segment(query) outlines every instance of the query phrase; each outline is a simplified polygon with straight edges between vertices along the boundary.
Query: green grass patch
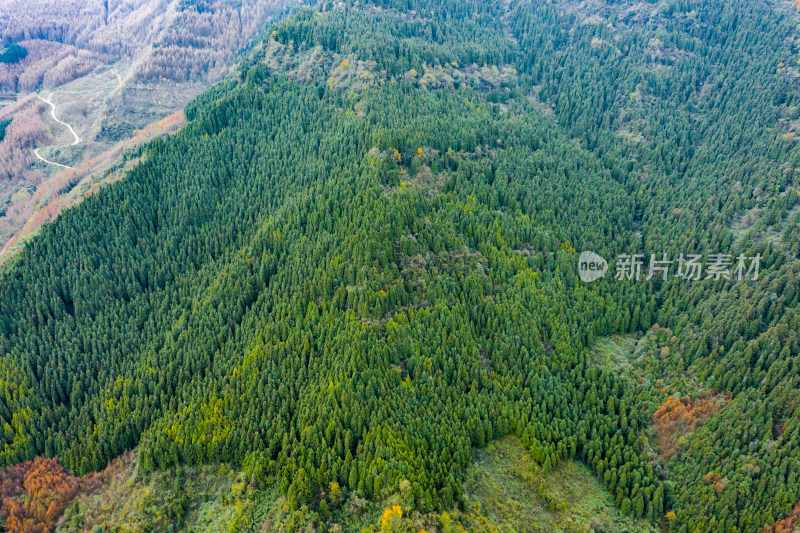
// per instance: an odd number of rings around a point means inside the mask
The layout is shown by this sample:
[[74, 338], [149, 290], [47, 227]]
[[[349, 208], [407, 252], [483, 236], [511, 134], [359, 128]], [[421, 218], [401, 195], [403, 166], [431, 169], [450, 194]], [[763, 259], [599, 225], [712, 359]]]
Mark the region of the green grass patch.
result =
[[10, 198], [10, 203], [15, 203], [28, 201], [32, 196], [35, 191], [35, 187], [23, 187], [16, 191]]
[[242, 478], [241, 474], [225, 465], [217, 465], [197, 467], [183, 467], [153, 474], [144, 479], [137, 475], [138, 460], [134, 454], [128, 464], [107, 483], [91, 494], [79, 495], [67, 509], [59, 524], [57, 532], [106, 532], [117, 531], [138, 532], [161, 531], [236, 531], [245, 530], [241, 521], [256, 503], [253, 491]]
[[590, 361], [596, 365], [624, 371], [630, 370], [631, 366], [631, 360], [634, 354], [639, 338], [637, 335], [613, 335], [608, 337], [602, 337], [597, 339], [590, 353]]
[[257, 488], [251, 485], [243, 472], [224, 464], [176, 467], [143, 476], [139, 473], [137, 453], [131, 453], [122, 460], [120, 468], [111, 475], [111, 479], [92, 492], [79, 494], [67, 508], [60, 520], [56, 531], [63, 533], [92, 533], [209, 532], [259, 533], [266, 531], [282, 531], [293, 532], [315, 530], [323, 520], [331, 525], [340, 524], [339, 528], [327, 528], [344, 533], [358, 532], [377, 523], [382, 509], [379, 504], [363, 501], [354, 507], [355, 496], [347, 501], [339, 500], [331, 505], [332, 515], [323, 517], [305, 507], [293, 510], [274, 484]]
[[645, 522], [624, 516], [615, 505], [612, 498], [588, 467], [577, 461], [565, 462], [545, 476], [516, 437], [506, 437], [475, 452], [473, 463], [469, 469], [465, 489], [469, 504], [478, 506], [500, 532], [601, 532], [640, 533], [657, 531]]

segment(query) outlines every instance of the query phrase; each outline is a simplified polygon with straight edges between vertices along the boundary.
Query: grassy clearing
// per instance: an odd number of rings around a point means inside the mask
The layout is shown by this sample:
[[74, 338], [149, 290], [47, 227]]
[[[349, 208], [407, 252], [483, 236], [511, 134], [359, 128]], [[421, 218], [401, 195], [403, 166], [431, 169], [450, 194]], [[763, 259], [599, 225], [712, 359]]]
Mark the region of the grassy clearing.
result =
[[57, 531], [72, 532], [128, 531], [133, 532], [168, 531], [183, 529], [194, 531], [225, 531], [236, 521], [247, 500], [247, 486], [239, 478], [239, 474], [225, 465], [194, 468], [187, 467], [153, 475], [144, 481], [137, 476], [137, 460], [134, 453], [130, 461], [111, 481], [92, 494], [79, 496], [67, 509], [59, 524]]
[[[699, 377], [692, 373], [683, 371], [677, 366], [672, 364], [672, 360], [681, 356], [682, 349], [671, 329], [656, 326], [641, 335], [614, 335], [597, 339], [589, 354], [590, 361], [595, 365], [624, 376], [632, 383], [644, 388], [652, 386], [663, 395], [672, 394], [695, 396], [706, 394], [708, 390]], [[661, 403], [662, 397], [652, 407], [653, 411]]]
[[[189, 531], [194, 532], [217, 532], [316, 531], [314, 524], [320, 524], [320, 517], [306, 508], [293, 511], [274, 485], [257, 489], [249, 484], [244, 473], [226, 465], [181, 466], [146, 476], [139, 476], [137, 453], [126, 454], [109, 481], [90, 493], [82, 493], [68, 506], [56, 529], [59, 533], [121, 533], [126, 532], [137, 533]], [[364, 506], [354, 513], [352, 501], [341, 501], [326, 520], [328, 524], [340, 523], [342, 533], [357, 532], [378, 522], [381, 508], [361, 500]]]
[[645, 522], [623, 516], [616, 507], [611, 496], [586, 466], [579, 462], [566, 462], [545, 477], [516, 437], [507, 437], [491, 443], [485, 448], [475, 452], [473, 463], [469, 470], [465, 488], [470, 504], [479, 504], [481, 510], [499, 531], [510, 532], [620, 532], [640, 533], [657, 531]]
[[593, 364], [621, 371], [629, 371], [631, 368], [631, 360], [635, 353], [639, 337], [636, 335], [614, 335], [607, 337], [598, 338], [590, 353], [590, 359]]
[[22, 187], [10, 197], [10, 204], [27, 201], [31, 198], [34, 191], [36, 187]]

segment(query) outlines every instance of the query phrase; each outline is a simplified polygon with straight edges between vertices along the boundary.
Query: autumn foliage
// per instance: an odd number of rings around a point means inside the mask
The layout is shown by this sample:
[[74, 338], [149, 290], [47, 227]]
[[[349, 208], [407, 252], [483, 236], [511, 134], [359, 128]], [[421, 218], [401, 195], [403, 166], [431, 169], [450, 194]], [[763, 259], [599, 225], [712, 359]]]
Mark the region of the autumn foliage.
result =
[[[196, 80], [207, 76], [219, 80], [228, 70], [236, 53], [263, 29], [269, 18], [284, 6], [284, 0], [234, 2], [227, 0], [215, 0], [199, 7], [192, 2], [149, 0], [126, 0], [98, 3], [88, 8], [84, 0], [5, 0], [0, 18], [0, 34], [5, 39], [22, 45], [28, 52], [27, 57], [14, 64], [0, 63], [0, 87], [12, 91], [29, 92], [41, 86], [53, 88], [123, 59], [133, 61], [132, 78], [139, 81], [167, 78], [177, 81]], [[157, 34], [159, 39], [153, 43], [153, 27], [165, 26]], [[175, 15], [165, 24], [162, 18], [167, 11]]]
[[800, 527], [800, 502], [798, 502], [788, 516], [772, 525], [763, 529], [762, 533], [790, 533], [796, 530], [797, 527]]
[[5, 524], [4, 531], [11, 533], [36, 533], [53, 531], [66, 506], [80, 493], [89, 494], [109, 482], [114, 475], [122, 470], [123, 464], [131, 459], [132, 451], [112, 461], [103, 471], [90, 473], [80, 478], [73, 475], [61, 465], [57, 458], [51, 459], [40, 457], [0, 470], [0, 498], [2, 505], [0, 512], [0, 525]]
[[[13, 255], [17, 243], [43, 225], [55, 219], [63, 209], [75, 204], [99, 190], [96, 185], [87, 191], [74, 185], [84, 182], [94, 176], [104, 175], [103, 184], [122, 178], [123, 172], [105, 174], [105, 170], [116, 162], [122, 155], [155, 138], [171, 134], [182, 128], [186, 123], [183, 111], [178, 111], [146, 127], [130, 138], [119, 142], [110, 149], [84, 162], [76, 168], [63, 170], [50, 178], [37, 181], [35, 192], [26, 200], [17, 201], [7, 208], [6, 216], [0, 220], [0, 264]], [[2, 162], [4, 144], [0, 142], [0, 162]], [[17, 123], [16, 118], [12, 125]], [[32, 150], [27, 151], [32, 155]]]
[[691, 433], [705, 420], [719, 410], [718, 401], [719, 397], [679, 398], [670, 395], [653, 415], [653, 424], [657, 431], [657, 441], [659, 445], [660, 455], [668, 459], [677, 454], [681, 440]]
[[19, 188], [19, 181], [27, 177], [35, 184], [45, 178], [43, 173], [31, 172], [28, 168], [35, 159], [32, 151], [34, 147], [53, 142], [54, 137], [40, 117], [47, 106], [42, 101], [33, 96], [27, 96], [0, 110], [0, 120], [6, 119], [12, 119], [6, 129], [4, 137], [0, 143], [0, 177], [4, 178], [0, 186], [0, 194]]
[[380, 524], [381, 522], [381, 531], [389, 531], [399, 522], [402, 517], [402, 509], [400, 505], [395, 505], [390, 508], [385, 509], [382, 514]]
[[0, 472], [0, 493], [2, 493], [2, 513], [5, 519], [7, 532], [44, 532], [53, 530], [67, 503], [75, 497], [81, 485], [80, 479], [72, 475], [63, 468], [57, 459], [49, 459], [38, 457], [34, 460], [25, 462]]

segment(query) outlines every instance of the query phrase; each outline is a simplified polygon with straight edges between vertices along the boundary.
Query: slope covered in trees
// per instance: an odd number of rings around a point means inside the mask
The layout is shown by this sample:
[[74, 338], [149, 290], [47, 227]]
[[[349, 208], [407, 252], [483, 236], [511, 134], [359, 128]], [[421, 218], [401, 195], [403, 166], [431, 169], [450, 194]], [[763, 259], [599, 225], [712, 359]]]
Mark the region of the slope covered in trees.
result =
[[[57, 195], [47, 194], [30, 206], [11, 198], [20, 191], [61, 189], [65, 167], [79, 168], [111, 153], [118, 153], [143, 130], [178, 111], [201, 92], [227, 75], [241, 59], [237, 56], [265, 30], [269, 20], [285, 16], [290, 3], [286, 0], [263, 1], [105, 0], [10, 0], [0, 3], [0, 99], [18, 100], [0, 110], [0, 121], [13, 120], [8, 138], [0, 138], [0, 175], [5, 178], [0, 186], [0, 209], [15, 216], [0, 217], [0, 262], [16, 251], [22, 238], [32, 231], [26, 221], [40, 218], [39, 205], [51, 213], [59, 211]], [[32, 116], [25, 96], [35, 91], [56, 107], [36, 109], [40, 116]], [[59, 134], [65, 130], [64, 122], [73, 128], [82, 141], [66, 149]], [[81, 180], [86, 188], [100, 181], [111, 165], [106, 165], [92, 176]], [[42, 126], [52, 129], [44, 134], [30, 135]]]
[[[796, 83], [778, 63], [794, 55], [791, 15], [756, 3], [596, 4], [586, 11], [573, 3], [378, 1], [362, 5], [324, 5], [277, 24], [241, 65], [239, 75], [206, 92], [185, 110], [189, 125], [173, 138], [152, 142], [124, 181], [103, 190], [50, 224], [0, 274], [2, 463], [10, 466], [38, 455], [55, 456], [79, 475], [99, 469], [137, 445], [140, 474], [187, 465], [231, 463], [242, 470], [252, 489], [277, 491], [290, 509], [310, 512], [317, 526], [326, 529], [344, 501], [403, 501], [381, 517], [400, 528], [410, 514], [465, 508], [463, 485], [473, 449], [513, 432], [545, 474], [567, 459], [581, 459], [598, 475], [622, 513], [680, 531], [759, 531], [789, 516], [800, 497], [798, 453], [798, 198], [795, 143], [789, 138], [798, 105]], [[613, 275], [588, 285], [575, 272], [581, 250], [593, 250], [610, 261], [621, 253], [762, 255], [758, 280], [615, 280]], [[649, 330], [647, 346], [659, 356], [633, 360], [634, 375], [594, 364], [588, 352], [599, 336]], [[665, 426], [687, 406], [702, 406], [710, 391], [731, 399], [686, 414], [685, 444], [662, 451], [670, 463], [660, 463], [644, 431], [654, 418]]]
[[[526, 59], [540, 98], [553, 106], [558, 122], [582, 140], [586, 148], [606, 159], [617, 156], [629, 162], [628, 172], [619, 176], [634, 199], [642, 224], [642, 254], [667, 252], [673, 259], [681, 252], [763, 255], [758, 283], [691, 283], [673, 278], [658, 289], [658, 323], [673, 329], [676, 342], [656, 373], [698, 375], [710, 390], [733, 393], [732, 403], [710, 419], [692, 438], [688, 452], [672, 460], [670, 480], [678, 522], [691, 530], [757, 530], [788, 514], [799, 497], [797, 484], [798, 376], [797, 258], [800, 242], [796, 207], [800, 198], [796, 168], [798, 153], [793, 137], [799, 96], [789, 58], [797, 56], [795, 17], [768, 3], [735, 2], [707, 4], [689, 2], [665, 6], [607, 6], [598, 13], [586, 13], [564, 6], [520, 5], [513, 24], [522, 46], [539, 51]], [[720, 493], [702, 480], [711, 469], [722, 476], [726, 488]]]

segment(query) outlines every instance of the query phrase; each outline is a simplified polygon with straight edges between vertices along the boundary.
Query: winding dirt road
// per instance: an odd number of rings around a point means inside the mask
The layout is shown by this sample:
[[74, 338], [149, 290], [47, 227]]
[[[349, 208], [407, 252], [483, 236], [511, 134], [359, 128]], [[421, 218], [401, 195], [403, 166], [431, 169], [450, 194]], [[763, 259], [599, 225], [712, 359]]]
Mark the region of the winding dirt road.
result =
[[116, 72], [116, 71], [113, 67], [111, 68], [110, 69], [110, 73], [111, 72], [115, 75], [118, 80], [118, 84], [117, 88], [121, 87], [123, 84], [123, 79], [120, 75], [120, 74]]
[[[74, 130], [71, 125], [58, 119], [55, 114], [55, 105], [49, 98], [43, 98], [40, 94], [35, 95], [51, 107], [51, 116], [53, 120], [67, 128], [74, 137], [74, 141], [70, 144], [74, 146], [80, 143], [80, 139]], [[70, 169], [74, 167], [72, 167], [48, 160], [42, 157], [38, 152], [38, 147], [34, 151], [35, 156], [43, 162], [63, 168]]]

